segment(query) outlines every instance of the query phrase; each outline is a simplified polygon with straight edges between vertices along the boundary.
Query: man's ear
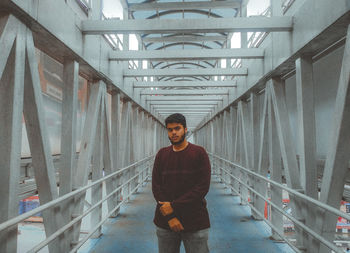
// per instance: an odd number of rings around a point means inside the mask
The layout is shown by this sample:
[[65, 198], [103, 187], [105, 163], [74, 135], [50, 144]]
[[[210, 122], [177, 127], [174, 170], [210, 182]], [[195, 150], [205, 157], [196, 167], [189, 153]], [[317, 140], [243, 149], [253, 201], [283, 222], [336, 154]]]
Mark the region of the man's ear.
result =
[[187, 129], [187, 128], [188, 127], [184, 128], [185, 132], [186, 135], [188, 130]]

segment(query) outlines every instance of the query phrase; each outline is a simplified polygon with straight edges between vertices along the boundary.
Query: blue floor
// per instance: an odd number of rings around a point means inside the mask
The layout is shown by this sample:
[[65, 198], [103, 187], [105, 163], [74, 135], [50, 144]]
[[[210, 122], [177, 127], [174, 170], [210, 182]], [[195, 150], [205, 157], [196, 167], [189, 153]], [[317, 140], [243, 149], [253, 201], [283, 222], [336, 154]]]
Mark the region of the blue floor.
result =
[[[294, 252], [286, 243], [277, 243], [268, 239], [271, 234], [269, 227], [263, 221], [255, 221], [250, 218], [250, 207], [239, 205], [239, 198], [229, 194], [222, 184], [219, 184], [215, 177], [212, 180], [210, 191], [207, 197], [208, 207], [211, 221], [211, 225], [209, 242], [210, 252], [215, 253], [242, 252], [246, 253], [269, 252], [267, 253]], [[90, 249], [87, 250], [86, 244], [82, 252], [107, 253], [111, 252], [126, 253], [140, 252], [147, 253], [157, 253], [157, 239], [155, 235], [155, 229], [152, 221], [155, 204], [151, 191], [151, 184], [148, 183], [122, 208], [120, 216], [110, 221], [104, 225], [102, 238], [91, 240], [89, 244]], [[183, 246], [181, 252], [184, 252]]]

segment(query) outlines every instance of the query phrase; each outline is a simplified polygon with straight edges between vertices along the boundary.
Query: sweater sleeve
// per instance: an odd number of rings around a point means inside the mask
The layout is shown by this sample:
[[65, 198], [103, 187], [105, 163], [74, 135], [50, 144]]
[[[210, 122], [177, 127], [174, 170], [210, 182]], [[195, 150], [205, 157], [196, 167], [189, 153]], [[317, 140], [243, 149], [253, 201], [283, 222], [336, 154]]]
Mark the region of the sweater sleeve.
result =
[[181, 196], [173, 201], [171, 204], [175, 212], [176, 212], [177, 209], [180, 209], [189, 205], [190, 204], [194, 204], [198, 203], [202, 201], [209, 190], [210, 184], [211, 173], [211, 169], [209, 159], [207, 154], [205, 150], [202, 148], [200, 153], [199, 154], [199, 164], [200, 162], [198, 179], [196, 183], [189, 191], [185, 193]]
[[156, 156], [153, 167], [152, 176], [152, 191], [155, 199], [158, 204], [158, 201], [166, 201], [166, 200], [161, 190], [161, 177], [160, 158], [160, 151], [159, 151]]

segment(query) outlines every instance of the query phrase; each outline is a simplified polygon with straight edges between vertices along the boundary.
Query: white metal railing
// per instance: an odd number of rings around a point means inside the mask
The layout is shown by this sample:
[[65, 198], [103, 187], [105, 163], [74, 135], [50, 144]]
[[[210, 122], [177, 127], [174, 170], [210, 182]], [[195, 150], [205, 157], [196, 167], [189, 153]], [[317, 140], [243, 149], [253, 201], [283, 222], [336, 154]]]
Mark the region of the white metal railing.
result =
[[132, 169], [139, 167], [140, 171], [117, 187], [110, 193], [85, 211], [80, 215], [76, 216], [73, 220], [59, 229], [40, 243], [31, 249], [29, 252], [37, 252], [54, 240], [67, 230], [72, 227], [99, 206], [118, 192], [124, 187], [127, 187], [139, 177], [138, 183], [135, 188], [131, 190], [127, 196], [123, 196], [123, 200], [114, 207], [96, 226], [91, 229], [87, 235], [80, 241], [77, 244], [70, 252], [76, 252], [104, 223], [127, 199], [148, 179], [150, 166], [151, 166], [149, 162], [155, 157], [152, 155], [106, 176], [88, 185], [75, 190], [67, 194], [42, 205], [30, 211], [9, 220], [1, 224], [0, 225], [0, 231], [2, 231], [13, 226], [18, 225], [18, 223], [38, 213], [61, 204], [67, 200], [85, 193], [89, 189], [94, 186], [101, 184], [107, 180], [114, 178], [112, 177], [120, 176]]
[[[233, 167], [245, 172], [254, 177], [279, 188], [285, 190], [290, 194], [302, 200], [315, 205], [320, 208], [333, 214], [344, 218], [350, 221], [350, 215], [324, 203], [317, 200], [288, 187], [284, 185], [269, 179], [238, 164], [222, 158], [214, 154], [210, 153], [208, 154], [212, 159], [213, 167], [215, 167], [215, 160], [225, 163], [229, 167]], [[229, 176], [245, 187], [272, 206], [274, 207], [274, 209], [290, 220], [296, 225], [310, 235], [330, 249], [335, 252], [342, 253], [340, 252], [344, 252], [336, 246], [331, 242], [326, 239], [300, 221], [289, 214], [277, 205], [271, 201], [265, 196], [258, 192], [253, 188], [233, 174], [227, 169], [222, 167], [218, 167], [217, 169], [224, 171], [225, 175]], [[264, 219], [267, 224], [288, 244], [297, 252], [301, 252], [298, 248], [289, 241], [269, 220], [265, 218], [263, 214], [258, 210], [250, 203], [248, 203], [252, 210], [257, 213], [260, 217]], [[233, 191], [239, 195], [242, 195], [235, 188], [230, 185], [228, 185]], [[221, 178], [221, 173], [217, 175]]]

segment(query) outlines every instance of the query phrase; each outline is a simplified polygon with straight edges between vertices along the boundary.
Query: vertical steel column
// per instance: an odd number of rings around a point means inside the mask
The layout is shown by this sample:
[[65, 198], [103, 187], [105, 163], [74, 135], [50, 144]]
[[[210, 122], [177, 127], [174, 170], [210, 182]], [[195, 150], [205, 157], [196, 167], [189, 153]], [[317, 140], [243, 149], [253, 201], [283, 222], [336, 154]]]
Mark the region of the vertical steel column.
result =
[[[63, 89], [62, 112], [61, 149], [61, 153], [59, 171], [59, 195], [62, 196], [72, 191], [73, 181], [73, 175], [76, 164], [76, 142], [77, 120], [78, 92], [79, 64], [75, 61], [66, 58], [63, 65]], [[66, 224], [71, 221], [71, 217], [74, 205], [74, 199], [69, 199], [60, 206], [64, 224]], [[67, 251], [71, 248], [70, 241], [72, 237], [72, 230], [67, 230], [64, 236], [65, 237], [64, 250]]]
[[[146, 124], [145, 119], [145, 113], [142, 109], [139, 114], [139, 123], [140, 121], [139, 128], [139, 141], [141, 141], [140, 148], [140, 159], [142, 159], [146, 157], [146, 144], [145, 139], [147, 132], [146, 134], [145, 128]], [[139, 183], [142, 183], [144, 178], [145, 178], [144, 172], [139, 176], [141, 176], [139, 180], [140, 180]]]
[[[233, 145], [232, 141], [233, 137], [232, 128], [233, 124], [232, 119], [232, 110], [233, 110], [232, 106], [231, 106], [228, 111], [226, 117], [227, 118], [226, 123], [226, 136], [227, 150], [226, 158], [227, 160], [231, 160], [232, 159]], [[232, 185], [232, 178], [229, 176], [227, 176], [227, 183], [228, 185]], [[227, 166], [226, 169], [229, 171], [231, 171], [231, 166]], [[229, 188], [231, 192], [232, 194], [231, 188]]]
[[[259, 173], [263, 176], [267, 176], [268, 166], [268, 106], [270, 93], [268, 88], [265, 88], [265, 93], [264, 98], [263, 109], [261, 117], [260, 132], [259, 153], [258, 164], [257, 168]], [[257, 191], [266, 196], [267, 190], [267, 184], [263, 181], [259, 179], [256, 179]], [[262, 213], [264, 213], [265, 201], [259, 197], [255, 197], [254, 204], [256, 201], [256, 206], [258, 210]]]
[[[249, 125], [247, 115], [248, 117], [247, 108], [247, 104], [242, 101], [239, 101], [238, 106], [238, 108], [240, 116], [241, 124], [240, 128], [241, 132], [241, 144], [240, 146], [242, 151], [241, 154], [240, 164], [247, 168], [250, 168], [249, 156], [248, 147], [248, 133]], [[248, 198], [248, 188], [242, 185], [241, 188], [241, 204], [244, 204], [243, 205], [247, 204]], [[249, 184], [248, 179], [247, 173], [244, 171], [240, 171], [242, 181]]]
[[[92, 84], [91, 90], [86, 118], [84, 125], [83, 135], [82, 137], [79, 156], [77, 166], [74, 177], [73, 189], [77, 189], [86, 185], [88, 181], [89, 170], [93, 153], [95, 142], [95, 138], [97, 126], [98, 116], [100, 109], [101, 100], [103, 88], [99, 83]], [[80, 196], [75, 198], [76, 204], [73, 215], [71, 215], [75, 217], [83, 212], [84, 203], [86, 194], [81, 194]], [[80, 233], [81, 221], [74, 226], [74, 243], [78, 242]]]
[[[274, 182], [282, 183], [282, 173], [281, 154], [277, 136], [275, 135], [276, 130], [275, 119], [274, 115], [272, 111], [272, 106], [269, 100], [268, 107], [268, 138], [269, 160], [269, 165], [271, 180], [276, 181]], [[277, 228], [279, 233], [283, 233], [283, 215], [279, 212], [271, 205], [271, 223]], [[270, 185], [270, 189], [271, 193], [270, 192], [271, 201], [276, 205], [281, 208], [283, 207], [282, 198], [282, 190], [274, 185]], [[280, 236], [274, 231], [272, 231], [272, 238], [275, 240], [281, 240]]]
[[[73, 171], [75, 166], [76, 148], [76, 125], [77, 117], [78, 95], [78, 78], [79, 64], [75, 61], [70, 60], [66, 59], [63, 65], [63, 90], [62, 113], [62, 121], [61, 144], [61, 154], [59, 175], [60, 183], [59, 193], [61, 197], [62, 196], [72, 191]], [[69, 218], [67, 221], [71, 219]]]
[[[259, 104], [259, 98], [256, 94], [252, 93], [250, 95], [250, 133], [251, 139], [250, 137], [251, 167], [252, 171], [257, 172], [258, 172], [259, 152], [260, 129]], [[257, 198], [254, 193], [250, 192], [251, 196], [252, 203], [255, 208], [258, 208], [257, 203]], [[256, 189], [258, 183], [255, 177], [250, 177], [251, 187], [255, 189]], [[262, 219], [255, 213], [252, 209], [252, 216], [256, 219]]]
[[[104, 102], [105, 96], [105, 89], [103, 89], [101, 98], [101, 102], [99, 108], [96, 131], [94, 149], [92, 158], [91, 177], [92, 182], [99, 180], [102, 176], [103, 163], [104, 145], [104, 137], [105, 121], [103, 117], [105, 114]], [[102, 184], [98, 184], [98, 185], [91, 187], [91, 205], [95, 204], [102, 199]], [[102, 217], [102, 204], [100, 206], [94, 209], [91, 213], [91, 227], [95, 226], [101, 221]], [[97, 238], [101, 236], [101, 227], [93, 234], [92, 238]], [[99, 80], [99, 85], [104, 86], [103, 82]]]
[[[122, 167], [123, 167], [127, 166], [130, 162], [130, 153], [131, 141], [129, 131], [130, 131], [130, 127], [129, 122], [130, 124], [131, 108], [131, 102], [124, 99], [123, 101], [121, 118], [120, 139], [120, 143], [121, 145], [119, 146], [120, 150], [119, 151], [121, 155]], [[123, 173], [122, 178], [122, 183], [128, 180], [129, 175], [130, 176], [129, 171]], [[122, 190], [122, 197], [124, 200], [124, 197], [128, 195], [128, 186], [124, 186]]]
[[[224, 114], [219, 114], [218, 117], [218, 125], [216, 131], [218, 132], [218, 136], [219, 136], [217, 144], [218, 144], [218, 155], [222, 157], [223, 156], [225, 156], [225, 146], [223, 142], [224, 140]], [[224, 183], [225, 183], [224, 176], [225, 178], [225, 174], [221, 169], [219, 171], [221, 178], [221, 182]], [[218, 161], [219, 165], [220, 168], [225, 168], [224, 167], [225, 163], [222, 161]]]
[[[230, 140], [232, 149], [229, 155], [229, 160], [233, 162], [236, 162], [236, 159], [235, 161], [237, 146], [236, 148], [237, 133], [236, 133], [238, 125], [237, 124], [237, 108], [232, 105], [230, 109], [231, 127], [230, 131], [231, 135], [232, 136]], [[239, 188], [237, 181], [231, 178], [231, 187], [237, 191], [232, 191], [232, 195], [236, 196], [238, 191], [239, 191], [238, 186]], [[233, 167], [230, 167], [230, 172], [235, 175], [237, 175], [237, 168]]]
[[[102, 120], [104, 121], [103, 142], [104, 143], [103, 150], [103, 163], [105, 175], [109, 175], [115, 171], [114, 159], [113, 161], [114, 150], [112, 142], [111, 131], [111, 127], [112, 123], [110, 117], [108, 98], [107, 89], [105, 89], [103, 96], [104, 97], [103, 102], [104, 111], [104, 115], [102, 115]], [[106, 190], [107, 195], [111, 193], [117, 186], [117, 179], [114, 177], [105, 182]], [[119, 194], [112, 194], [114, 195], [107, 200], [108, 211], [111, 212], [118, 203], [117, 196]], [[115, 217], [117, 215], [117, 211], [111, 214], [111, 217]]]
[[[239, 113], [238, 108], [234, 111], [236, 112], [235, 133], [234, 132], [235, 137], [234, 139], [235, 141], [234, 146], [234, 150], [233, 159], [235, 163], [240, 163], [241, 159], [241, 144], [242, 146], [241, 139], [241, 129], [240, 122], [241, 122]], [[240, 191], [240, 184], [239, 182], [235, 180], [233, 184], [234, 191], [235, 190], [238, 194]], [[233, 174], [234, 174], [236, 178], [240, 178], [240, 172], [239, 168], [235, 167], [233, 167]]]
[[[122, 50], [125, 51], [129, 50], [129, 34], [123, 34], [123, 46]], [[129, 18], [129, 13], [128, 9], [123, 9], [123, 20], [128, 20]], [[129, 61], [125, 61], [121, 63], [122, 69], [128, 69], [129, 67]], [[126, 86], [124, 82], [124, 78], [122, 77], [121, 79], [123, 83], [122, 82], [122, 87], [128, 92], [130, 92], [130, 89], [126, 89], [129, 88], [124, 86]]]
[[[296, 89], [298, 114], [299, 138], [299, 153], [300, 179], [301, 185], [304, 190], [305, 194], [318, 200], [317, 170], [316, 159], [316, 129], [315, 122], [314, 99], [313, 69], [312, 62], [312, 58], [304, 56], [296, 60]], [[308, 203], [303, 203], [302, 212], [303, 218], [305, 219], [306, 225], [311, 226], [315, 225], [316, 210], [312, 205], [308, 205]], [[303, 237], [305, 238], [305, 245], [311, 253], [318, 249], [312, 237], [310, 237], [305, 233]]]
[[[348, 163], [350, 159], [350, 107], [350, 26], [348, 26], [346, 41], [344, 51], [337, 95], [335, 103], [334, 118], [334, 123], [330, 137], [329, 148], [323, 175], [320, 200], [336, 208], [339, 208], [340, 203], [344, 189], [345, 180], [348, 173]], [[321, 235], [331, 240], [334, 238], [334, 233], [336, 226], [337, 217], [328, 213], [324, 213], [321, 218]], [[327, 252], [327, 249], [322, 245], [319, 252]]]
[[314, 198], [317, 199], [317, 182], [316, 159], [316, 144], [315, 123], [314, 100], [313, 70], [311, 57], [303, 57], [296, 60], [296, 83], [297, 99], [298, 117], [300, 153], [299, 158], [300, 169], [301, 185], [305, 191], [305, 194]]
[[[137, 106], [132, 106], [132, 111], [133, 113], [131, 119], [131, 128], [130, 135], [132, 143], [131, 152], [132, 155], [131, 159], [131, 163], [133, 163], [139, 160], [139, 150], [140, 146], [139, 135], [139, 121], [138, 116], [139, 118], [139, 112]], [[132, 191], [137, 185], [137, 182], [138, 178], [136, 178], [129, 184]], [[139, 166], [138, 166], [131, 169], [131, 177], [135, 176], [138, 170], [139, 170]]]
[[[24, 94], [23, 109], [29, 144], [32, 156], [32, 162], [34, 170], [37, 187], [41, 204], [46, 203], [58, 197], [57, 185], [55, 175], [55, 169], [53, 163], [51, 149], [49, 142], [45, 121], [45, 113], [43, 105], [38, 67], [35, 51], [34, 43], [31, 30], [27, 29], [26, 42], [26, 61], [24, 87]], [[46, 235], [48, 236], [55, 232], [63, 223], [62, 216], [58, 209], [52, 209], [43, 211], [43, 216]], [[62, 244], [61, 245], [58, 239], [49, 244], [49, 248], [51, 252], [60, 252]]]
[[[121, 169], [122, 167], [122, 162], [120, 150], [121, 141], [121, 133], [120, 129], [121, 121], [121, 106], [120, 93], [113, 92], [111, 95], [112, 96], [111, 115], [111, 136], [112, 148], [111, 152], [113, 155], [113, 172]], [[115, 178], [114, 183], [115, 187], [119, 187], [122, 183], [121, 181], [122, 179], [120, 174]], [[121, 199], [121, 190], [117, 192], [116, 197], [116, 205], [120, 203]], [[113, 216], [117, 216], [119, 213], [119, 208], [114, 214]]]
[[[219, 125], [220, 115], [218, 115], [214, 120], [214, 128], [213, 132], [215, 136], [214, 139], [214, 154], [219, 155], [220, 155], [221, 144], [220, 141], [220, 132]], [[221, 169], [220, 171], [221, 162], [219, 161], [215, 161], [215, 167], [216, 173], [220, 176], [219, 181], [222, 182], [221, 175]]]
[[[283, 163], [287, 184], [289, 187], [298, 191], [302, 191], [300, 183], [300, 176], [298, 168], [298, 164], [296, 156], [295, 145], [293, 140], [286, 102], [284, 87], [285, 89], [285, 83], [280, 79], [274, 78], [271, 83], [268, 84], [271, 93], [271, 97], [276, 123], [276, 127], [279, 140], [280, 144], [281, 152]], [[294, 217], [302, 221], [301, 210], [301, 202], [292, 196], [290, 196], [290, 201], [292, 208]], [[297, 238], [297, 247], [304, 248], [302, 232], [298, 227], [295, 227], [296, 234]]]
[[[0, 137], [1, 141], [0, 150], [0, 166], [1, 170], [0, 185], [0, 195], [1, 199], [0, 208], [0, 224], [14, 217], [18, 214], [18, 184], [20, 177], [19, 169], [20, 167], [22, 132], [23, 89], [24, 77], [25, 53], [25, 28], [11, 15], [1, 16], [0, 21], [5, 23], [2, 30], [0, 40], [1, 49], [0, 68]], [[0, 232], [0, 252], [17, 252], [17, 225], [4, 231]]]

